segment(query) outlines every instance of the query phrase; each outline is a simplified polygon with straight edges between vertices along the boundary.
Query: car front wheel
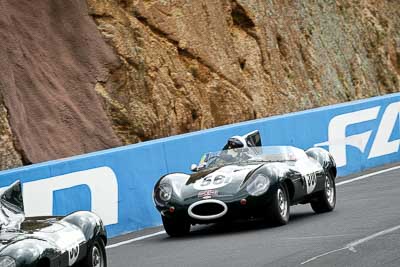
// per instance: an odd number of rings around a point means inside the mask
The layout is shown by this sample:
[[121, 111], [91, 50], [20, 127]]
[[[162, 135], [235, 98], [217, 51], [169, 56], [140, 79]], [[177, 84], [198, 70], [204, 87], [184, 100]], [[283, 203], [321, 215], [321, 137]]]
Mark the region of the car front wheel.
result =
[[289, 220], [290, 206], [290, 201], [288, 195], [288, 193], [286, 188], [282, 183], [275, 192], [273, 196], [273, 199], [271, 204], [269, 208], [269, 212], [271, 216], [272, 222], [273, 224], [278, 226], [287, 224]]
[[184, 236], [190, 232], [190, 223], [183, 220], [176, 220], [163, 216], [162, 215], [162, 220], [164, 228], [167, 234], [172, 237]]
[[324, 191], [319, 192], [316, 198], [310, 203], [313, 210], [317, 213], [329, 212], [331, 211], [335, 208], [336, 202], [336, 192], [335, 181], [329, 173], [325, 177], [325, 182]]

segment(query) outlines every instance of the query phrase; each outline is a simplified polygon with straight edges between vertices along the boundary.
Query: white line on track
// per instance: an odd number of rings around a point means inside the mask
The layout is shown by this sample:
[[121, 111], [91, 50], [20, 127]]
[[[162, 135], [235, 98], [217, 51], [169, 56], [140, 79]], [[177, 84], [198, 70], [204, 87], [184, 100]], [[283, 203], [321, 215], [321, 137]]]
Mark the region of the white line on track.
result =
[[400, 166], [396, 166], [391, 168], [390, 168], [375, 172], [364, 175], [351, 179], [337, 183], [335, 184], [338, 186], [342, 185], [356, 181], [360, 180], [373, 176], [384, 173], [389, 172], [393, 170], [400, 169]]
[[107, 249], [118, 247], [123, 245], [128, 244], [145, 239], [159, 235], [165, 234], [167, 232], [163, 231], [160, 231], [155, 233], [143, 236], [142, 236], [135, 238], [120, 242], [110, 245], [106, 246]]
[[284, 238], [282, 239], [291, 240], [299, 240], [316, 239], [322, 239], [335, 238], [339, 238], [348, 237], [357, 234], [340, 234], [338, 235], [332, 235], [314, 236], [308, 236], [290, 237]]
[[388, 234], [392, 232], [400, 229], [400, 225], [397, 225], [397, 226], [378, 232], [366, 237], [352, 242], [341, 248], [330, 251], [311, 258], [301, 263], [301, 265], [303, 265], [310, 262], [330, 254], [340, 251], [345, 250], [349, 250], [353, 252], [356, 252], [355, 247], [361, 244], [371, 240], [380, 236], [382, 236]]
[[[364, 175], [351, 179], [337, 183], [335, 185], [339, 186], [353, 182], [367, 178], [376, 175], [392, 171], [393, 170], [400, 169], [400, 166], [396, 166], [394, 167], [375, 172]], [[160, 231], [155, 233], [131, 239], [106, 246], [107, 249], [118, 247], [123, 245], [132, 243], [138, 241], [153, 237], [159, 235], [165, 234], [167, 232], [163, 231]], [[329, 254], [334, 252], [334, 251], [327, 253]], [[342, 250], [346, 248], [343, 248], [339, 250]]]

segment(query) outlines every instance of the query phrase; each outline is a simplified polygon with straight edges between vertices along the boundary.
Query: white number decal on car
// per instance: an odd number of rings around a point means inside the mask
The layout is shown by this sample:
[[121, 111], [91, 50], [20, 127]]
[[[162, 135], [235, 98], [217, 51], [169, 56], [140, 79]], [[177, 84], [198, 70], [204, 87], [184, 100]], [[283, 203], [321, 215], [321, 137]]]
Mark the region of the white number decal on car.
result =
[[68, 249], [69, 259], [69, 266], [72, 266], [76, 261], [79, 255], [79, 245], [75, 245], [77, 246], [70, 248], [72, 249]]
[[316, 186], [317, 178], [316, 172], [314, 172], [312, 173], [306, 174], [305, 177], [306, 186], [307, 190], [307, 194], [308, 194], [312, 193]]
[[202, 187], [209, 186], [207, 185], [211, 184], [212, 180], [212, 177], [208, 176], [206, 177], [202, 180], [201, 185]]
[[202, 190], [213, 189], [218, 188], [230, 183], [231, 182], [231, 178], [223, 175], [217, 175], [211, 176], [211, 175], [205, 177], [194, 184], [194, 188], [197, 190]]

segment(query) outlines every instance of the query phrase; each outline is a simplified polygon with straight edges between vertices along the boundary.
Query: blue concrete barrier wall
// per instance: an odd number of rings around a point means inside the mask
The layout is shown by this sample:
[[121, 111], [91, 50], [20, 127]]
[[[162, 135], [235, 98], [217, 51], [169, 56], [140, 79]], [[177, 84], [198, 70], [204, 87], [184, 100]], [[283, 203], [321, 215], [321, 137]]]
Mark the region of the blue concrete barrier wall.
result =
[[219, 150], [230, 136], [243, 134], [258, 129], [262, 137], [263, 145], [292, 145], [305, 149], [315, 146], [326, 148], [333, 154], [338, 164], [338, 172], [340, 176], [358, 172], [362, 170], [400, 160], [399, 149], [400, 130], [399, 126], [400, 94], [393, 94], [374, 98], [262, 119], [152, 141], [98, 152], [66, 159], [48, 162], [11, 170], [0, 172], [0, 187], [7, 186], [17, 179], [22, 180], [26, 215], [64, 215], [76, 210], [92, 210], [101, 216], [107, 226], [109, 237], [161, 224], [160, 218], [153, 205], [151, 193], [153, 186], [160, 176], [169, 172], [189, 172], [190, 163], [197, 163], [203, 153]]

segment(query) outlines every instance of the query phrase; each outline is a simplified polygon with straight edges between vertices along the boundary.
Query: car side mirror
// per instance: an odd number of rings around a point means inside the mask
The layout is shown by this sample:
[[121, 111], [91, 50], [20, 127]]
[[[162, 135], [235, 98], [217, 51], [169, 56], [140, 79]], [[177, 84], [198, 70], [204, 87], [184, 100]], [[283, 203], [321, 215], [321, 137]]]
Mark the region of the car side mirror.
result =
[[199, 169], [198, 168], [197, 164], [192, 164], [190, 168], [191, 171], [195, 172]]

